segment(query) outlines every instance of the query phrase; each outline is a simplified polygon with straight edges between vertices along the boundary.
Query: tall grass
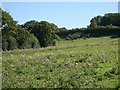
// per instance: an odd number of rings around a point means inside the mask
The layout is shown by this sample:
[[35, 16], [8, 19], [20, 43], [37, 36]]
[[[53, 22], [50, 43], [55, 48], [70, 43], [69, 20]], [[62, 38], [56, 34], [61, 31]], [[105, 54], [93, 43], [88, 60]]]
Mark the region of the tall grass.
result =
[[56, 88], [117, 88], [118, 86], [118, 68], [117, 70], [118, 62], [118, 38], [116, 39], [112, 39], [108, 37], [105, 37], [101, 38], [90, 38], [85, 40], [81, 39], [70, 41], [66, 41], [62, 40], [58, 42], [56, 47], [52, 47], [36, 49], [16, 50], [3, 52], [3, 61], [2, 66], [3, 66], [2, 70], [3, 78], [2, 77], [3, 83], [2, 82], [3, 88]]

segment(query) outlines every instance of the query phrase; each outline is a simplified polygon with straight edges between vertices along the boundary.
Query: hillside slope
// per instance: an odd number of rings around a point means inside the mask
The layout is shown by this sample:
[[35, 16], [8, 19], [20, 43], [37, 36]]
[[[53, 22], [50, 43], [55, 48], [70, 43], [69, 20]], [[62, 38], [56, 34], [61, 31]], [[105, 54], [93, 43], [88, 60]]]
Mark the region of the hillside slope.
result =
[[22, 50], [4, 51], [3, 53], [2, 70], [3, 76], [3, 84], [2, 82], [3, 88], [32, 88], [117, 88], [118, 86], [118, 38], [112, 39], [108, 37], [102, 37], [100, 38], [95, 38], [72, 40], [61, 40], [61, 41], [57, 43], [57, 46], [37, 49], [28, 49]]

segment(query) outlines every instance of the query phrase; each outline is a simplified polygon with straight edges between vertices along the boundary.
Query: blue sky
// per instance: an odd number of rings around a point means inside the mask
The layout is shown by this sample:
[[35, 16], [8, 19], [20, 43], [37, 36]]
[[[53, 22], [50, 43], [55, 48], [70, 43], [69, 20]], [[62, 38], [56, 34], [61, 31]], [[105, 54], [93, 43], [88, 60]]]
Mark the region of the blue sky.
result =
[[95, 16], [100, 15], [104, 15], [106, 13], [117, 13], [118, 11], [118, 3], [116, 2], [15, 2], [3, 2], [2, 4], [2, 8], [6, 11], [10, 13], [10, 14], [14, 19], [14, 20], [18, 21], [19, 24], [23, 24], [28, 21], [31, 20], [35, 20], [40, 21], [45, 20], [43, 21], [48, 21], [48, 22], [56, 24], [59, 27], [65, 27], [69, 29], [72, 28], [78, 28], [85, 27], [90, 24], [90, 19], [94, 17]]

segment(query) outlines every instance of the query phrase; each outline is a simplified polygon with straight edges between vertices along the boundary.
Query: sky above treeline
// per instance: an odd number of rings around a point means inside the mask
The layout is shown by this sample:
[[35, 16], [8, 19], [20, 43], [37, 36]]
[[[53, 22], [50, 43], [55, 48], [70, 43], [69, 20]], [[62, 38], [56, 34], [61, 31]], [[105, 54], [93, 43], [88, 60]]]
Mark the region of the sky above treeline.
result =
[[94, 17], [98, 15], [103, 15], [107, 13], [117, 13], [118, 11], [118, 2], [3, 2], [2, 5], [2, 9], [10, 13], [10, 14], [14, 19], [14, 20], [18, 21], [18, 24], [23, 24], [28, 21], [32, 20], [43, 21], [48, 21], [48, 22], [56, 24], [59, 27], [65, 27], [69, 29], [74, 28], [79, 28], [86, 27], [90, 24], [90, 20]]

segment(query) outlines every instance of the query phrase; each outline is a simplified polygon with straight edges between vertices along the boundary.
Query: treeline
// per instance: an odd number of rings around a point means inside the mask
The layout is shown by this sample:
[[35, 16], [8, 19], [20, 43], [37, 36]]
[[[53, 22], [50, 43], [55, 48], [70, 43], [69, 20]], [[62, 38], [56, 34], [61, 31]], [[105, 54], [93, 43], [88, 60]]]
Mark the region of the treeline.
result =
[[5, 11], [4, 12], [1, 8], [0, 11], [1, 13], [2, 11], [1, 23], [2, 21], [1, 31], [2, 29], [2, 49], [5, 50], [21, 49], [30, 48], [37, 48], [51, 46], [55, 46], [57, 41], [61, 39], [69, 39], [71, 40], [79, 38], [96, 37], [104, 36], [119, 37], [120, 35], [120, 14], [118, 13], [112, 13], [106, 14], [103, 16], [99, 16], [92, 18], [90, 25], [86, 28], [77, 28], [69, 30], [64, 27], [62, 28], [58, 28], [58, 26], [52, 23], [50, 23], [46, 21], [41, 21], [39, 22], [34, 20], [28, 21], [22, 25], [17, 24], [17, 21], [14, 20], [10, 15], [10, 14]]
[[87, 39], [85, 38], [95, 37], [110, 36], [112, 38], [116, 38], [120, 37], [120, 27], [112, 26], [100, 26], [96, 28], [90, 28], [92, 27], [86, 28], [82, 28], [78, 29], [78, 28], [66, 31], [63, 31], [56, 34], [59, 36], [60, 36], [60, 38], [68, 40], [72, 40], [82, 38]]
[[10, 14], [5, 11], [4, 12], [1, 8], [0, 10], [2, 13], [2, 27], [1, 25], [2, 33], [2, 49], [5, 50], [21, 49], [30, 48], [35, 48], [51, 46], [51, 45], [55, 46], [56, 42], [59, 38], [56, 34], [58, 32], [58, 28], [55, 24], [46, 22], [47, 21], [43, 21], [39, 22], [34, 20], [29, 21], [22, 25], [17, 24], [17, 23], [10, 15]]
[[119, 37], [120, 37], [120, 13], [108, 13], [110, 14], [106, 14], [103, 16], [99, 16], [95, 17], [90, 20], [90, 25], [86, 28], [77, 28], [69, 30], [63, 29], [61, 32], [57, 33], [61, 38], [65, 39], [69, 40], [68, 39], [72, 40], [70, 39], [74, 40], [73, 39], [81, 38], [96, 37], [107, 36], [111, 36], [112, 38]]

